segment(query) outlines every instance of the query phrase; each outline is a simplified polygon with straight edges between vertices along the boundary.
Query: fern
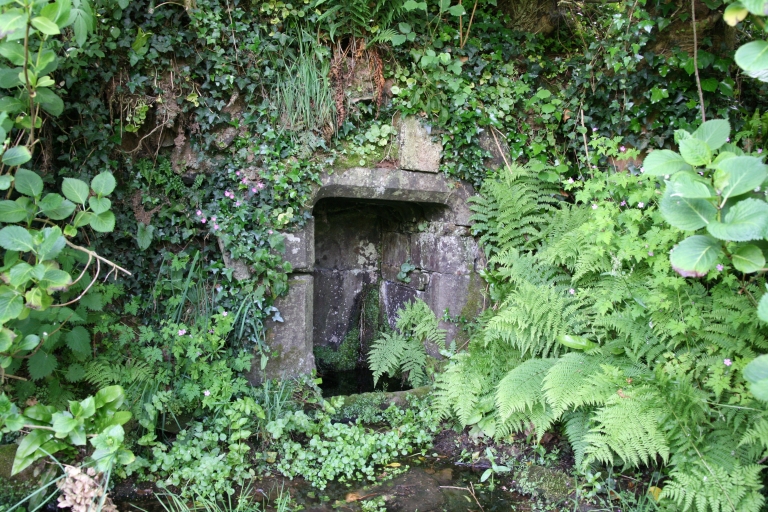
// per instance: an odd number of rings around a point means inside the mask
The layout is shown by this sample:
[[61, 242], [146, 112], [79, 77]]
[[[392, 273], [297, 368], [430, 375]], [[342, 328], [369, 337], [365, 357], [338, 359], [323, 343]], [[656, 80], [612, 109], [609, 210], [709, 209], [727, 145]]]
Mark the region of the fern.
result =
[[671, 474], [671, 480], [667, 482], [661, 494], [661, 498], [668, 498], [676, 503], [681, 512], [692, 510], [699, 512], [759, 512], [766, 501], [759, 491], [762, 486], [760, 474], [763, 467], [756, 465], [743, 466], [738, 464], [730, 471], [708, 461], [696, 460], [692, 465], [675, 468]]
[[427, 359], [425, 343], [430, 343], [445, 346], [445, 331], [438, 328], [438, 321], [434, 314], [421, 299], [407, 304], [398, 311], [398, 319], [396, 325], [398, 332], [386, 333], [372, 343], [368, 357], [369, 366], [373, 373], [374, 386], [384, 373], [393, 376], [400, 371], [411, 385], [415, 387], [427, 384], [429, 380], [425, 371]]

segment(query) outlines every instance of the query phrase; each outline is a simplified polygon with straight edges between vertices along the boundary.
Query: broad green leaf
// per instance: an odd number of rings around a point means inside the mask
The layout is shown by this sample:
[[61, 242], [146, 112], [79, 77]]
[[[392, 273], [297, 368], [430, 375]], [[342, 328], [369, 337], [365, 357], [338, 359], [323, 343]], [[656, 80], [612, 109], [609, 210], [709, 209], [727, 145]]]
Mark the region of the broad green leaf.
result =
[[10, 349], [12, 345], [14, 340], [17, 336], [14, 332], [6, 328], [2, 328], [0, 331], [0, 353], [7, 353]]
[[760, 159], [748, 156], [739, 156], [724, 160], [718, 164], [714, 176], [714, 184], [717, 189], [720, 190], [723, 204], [731, 197], [740, 195], [753, 190], [762, 184], [768, 174], [768, 166], [761, 163]]
[[[81, 364], [77, 363], [71, 363], [68, 367], [65, 377], [69, 382], [78, 382], [82, 381], [86, 373], [85, 368]], [[74, 415], [74, 409], [73, 412]]]
[[708, 199], [714, 197], [716, 194], [709, 184], [699, 179], [699, 176], [691, 172], [683, 171], [672, 176], [672, 179], [666, 182], [667, 188], [671, 197], [680, 197], [692, 199]]
[[465, 8], [460, 3], [449, 8], [448, 11], [450, 14], [457, 17], [460, 16], [467, 14]]
[[18, 98], [11, 96], [7, 96], [0, 99], [0, 111], [4, 111], [10, 114], [15, 114], [23, 111], [28, 108], [28, 103], [23, 102]]
[[91, 219], [94, 215], [90, 212], [78, 211], [72, 223], [75, 228], [85, 226], [89, 224]]
[[32, 19], [31, 22], [32, 26], [34, 27], [42, 33], [46, 35], [56, 35], [60, 34], [60, 30], [58, 26], [54, 22], [43, 16], [39, 16]]
[[91, 342], [90, 335], [86, 329], [81, 326], [77, 326], [67, 333], [65, 337], [68, 347], [73, 351], [80, 354], [89, 354], [91, 351]]
[[411, 25], [407, 23], [399, 23], [398, 27], [401, 33], [406, 34], [411, 33], [412, 29]]
[[24, 46], [18, 43], [6, 41], [7, 42], [0, 43], [0, 54], [11, 62], [15, 66], [23, 66], [26, 60]]
[[681, 155], [670, 150], [653, 150], [645, 159], [642, 168], [644, 174], [655, 176], [671, 175], [680, 171], [693, 171], [692, 166], [685, 161]]
[[559, 343], [567, 347], [579, 350], [588, 350], [597, 346], [597, 344], [582, 336], [570, 335], [559, 335], [556, 339]]
[[730, 26], [736, 26], [740, 22], [744, 20], [749, 13], [748, 9], [745, 8], [741, 2], [734, 2], [726, 7], [723, 16], [724, 21]]
[[[10, 187], [13, 181], [13, 176], [12, 176], [8, 174], [4, 175], [0, 175], [0, 190], [8, 190]], [[3, 132], [2, 128], [0, 128], [0, 132]]]
[[65, 271], [56, 269], [48, 269], [45, 274], [43, 280], [40, 281], [39, 286], [45, 289], [46, 292], [50, 294], [59, 291], [66, 290], [72, 283], [72, 279], [69, 273]]
[[0, 88], [6, 89], [10, 89], [15, 88], [21, 85], [22, 83], [18, 75], [22, 72], [22, 68], [16, 67], [14, 68], [0, 68]]
[[28, 407], [24, 411], [24, 415], [29, 418], [41, 423], [50, 423], [53, 413], [56, 412], [56, 408], [51, 406], [47, 406], [40, 404]]
[[115, 224], [115, 217], [114, 213], [110, 211], [106, 211], [97, 215], [93, 215], [90, 220], [90, 224], [93, 229], [98, 232], [110, 232], [114, 230]]
[[768, 0], [741, 0], [742, 5], [752, 13], [761, 16], [768, 16]]
[[[42, 194], [43, 188], [43, 181], [37, 173], [26, 169], [17, 169], [15, 176], [15, 187], [18, 192], [27, 196], [34, 197], [38, 197]], [[25, 151], [27, 149], [22, 147]]]
[[768, 203], [757, 199], [749, 198], [740, 201], [730, 208], [723, 222], [714, 221], [708, 224], [707, 229], [712, 236], [721, 240], [736, 241], [747, 241], [763, 239], [768, 225]]
[[399, 46], [406, 42], [408, 36], [400, 34], [394, 34], [390, 39], [391, 43], [395, 46]]
[[24, 470], [43, 454], [41, 454], [37, 457], [35, 456], [39, 448], [48, 441], [53, 438], [53, 432], [48, 430], [36, 429], [26, 435], [17, 448], [12, 469], [11, 474], [14, 475]]
[[89, 195], [90, 190], [87, 184], [79, 179], [69, 178], [64, 178], [62, 186], [62, 192], [66, 198], [78, 204], [85, 205]]
[[59, 60], [55, 52], [49, 49], [45, 49], [40, 55], [39, 62], [35, 64], [35, 71], [39, 77], [54, 72], [58, 67]]
[[37, 251], [40, 261], [52, 260], [56, 258], [65, 246], [66, 242], [59, 227], [55, 226], [42, 229], [43, 240]]
[[22, 205], [15, 201], [3, 200], [0, 203], [0, 222], [11, 223], [21, 222], [27, 218], [27, 210]]
[[53, 298], [39, 286], [29, 289], [24, 295], [25, 303], [25, 307], [32, 310], [43, 311], [49, 308], [53, 302]]
[[768, 41], [759, 40], [750, 42], [740, 47], [736, 52], [734, 57], [737, 65], [746, 71], [761, 71], [768, 68]]
[[47, 194], [39, 204], [43, 214], [53, 220], [62, 220], [70, 216], [74, 213], [76, 206], [75, 204], [59, 195], [60, 194], [50, 193], [52, 194]]
[[7, 286], [0, 286], [0, 323], [4, 324], [6, 322], [13, 319], [18, 318], [22, 311], [24, 306], [23, 297]]
[[62, 99], [58, 95], [48, 88], [41, 87], [36, 90], [35, 103], [41, 105], [44, 110], [53, 116], [60, 116], [64, 109], [64, 104]]
[[750, 244], [739, 247], [732, 252], [732, 261], [735, 268], [741, 272], [746, 273], [753, 273], [759, 271], [765, 267], [766, 260], [762, 251], [755, 245]]
[[72, 417], [70, 413], [65, 411], [61, 411], [54, 414], [52, 418], [52, 427], [54, 430], [56, 437], [62, 439], [66, 437], [73, 430], [78, 426], [78, 421]]
[[34, 243], [32, 235], [30, 234], [28, 230], [20, 226], [15, 226], [7, 226], [0, 230], [0, 246], [8, 250], [26, 252], [34, 250]]
[[8, 273], [8, 284], [17, 289], [25, 285], [32, 280], [39, 280], [35, 277], [40, 274], [36, 270], [36, 266], [33, 266], [23, 261], [21, 261], [12, 267]]
[[[743, 373], [744, 378], [752, 385], [751, 390], [753, 394], [757, 398], [764, 401], [768, 401], [768, 386], [764, 385], [768, 382], [768, 355], [761, 355], [753, 360], [744, 368]], [[766, 295], [761, 300], [761, 305], [764, 299], [768, 298]]]
[[104, 388], [98, 391], [95, 396], [95, 404], [98, 409], [108, 404], [112, 404], [111, 406], [113, 410], [117, 410], [124, 400], [124, 389], [120, 386], [117, 385]]
[[717, 119], [707, 121], [700, 126], [691, 136], [706, 143], [713, 152], [723, 146], [728, 140], [731, 128], [728, 120]]
[[670, 261], [673, 269], [683, 277], [701, 277], [707, 274], [722, 253], [722, 249], [721, 242], [711, 237], [703, 235], [695, 235], [684, 240], [673, 249], [670, 256]]
[[107, 198], [103, 197], [91, 196], [89, 199], [89, 205], [94, 214], [100, 214], [107, 211], [111, 208], [111, 201]]
[[96, 194], [100, 197], [108, 195], [112, 193], [116, 186], [116, 181], [112, 173], [105, 171], [94, 177], [91, 182], [91, 187]]
[[20, 33], [26, 26], [28, 18], [28, 14], [20, 8], [12, 8], [1, 14], [0, 15], [0, 34], [10, 39], [13, 33], [15, 39], [19, 39], [19, 36], [24, 37]]
[[56, 2], [46, 5], [40, 12], [41, 16], [44, 16], [55, 23], [61, 28], [64, 28], [69, 20], [71, 9], [71, 0], [57, 0]]
[[155, 228], [152, 225], [146, 226], [142, 223], [139, 223], [137, 233], [137, 243], [141, 251], [142, 250], [146, 250], [150, 246], [152, 241]]
[[28, 369], [30, 376], [33, 380], [39, 380], [48, 376], [57, 368], [58, 364], [57, 358], [41, 349], [32, 356], [28, 361]]
[[759, 319], [764, 322], [768, 323], [768, 293], [765, 293], [761, 298], [758, 304], [757, 314]]
[[76, 236], [77, 232], [77, 230], [73, 225], [69, 224], [64, 228], [64, 234], [68, 237], [72, 237]]
[[71, 411], [76, 417], [86, 419], [92, 416], [96, 413], [96, 408], [95, 401], [93, 396], [90, 396], [85, 399], [79, 402], [70, 402]]
[[36, 348], [40, 343], [40, 338], [36, 335], [31, 334], [26, 336], [25, 336], [24, 340], [19, 344], [18, 349], [22, 351], [30, 351]]
[[693, 166], [704, 166], [710, 163], [712, 159], [712, 151], [707, 144], [707, 143], [697, 138], [691, 137], [680, 142], [679, 147], [681, 156], [682, 156], [685, 162]]
[[[2, 163], [10, 167], [22, 165], [32, 159], [32, 156], [29, 150], [24, 146], [15, 146], [5, 151], [2, 156]], [[16, 180], [18, 181], [18, 175]], [[18, 182], [17, 186], [18, 189]]]

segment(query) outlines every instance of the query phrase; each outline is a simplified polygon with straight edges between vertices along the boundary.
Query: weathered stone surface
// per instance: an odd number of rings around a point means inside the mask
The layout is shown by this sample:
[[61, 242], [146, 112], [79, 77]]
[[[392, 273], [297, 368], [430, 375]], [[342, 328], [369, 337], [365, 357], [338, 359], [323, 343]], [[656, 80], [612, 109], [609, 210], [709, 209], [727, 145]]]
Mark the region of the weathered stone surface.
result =
[[448, 208], [446, 214], [446, 220], [450, 220], [454, 224], [458, 226], [471, 226], [472, 222], [469, 220], [473, 214], [469, 207], [467, 199], [475, 194], [474, 189], [468, 183], [458, 182], [454, 188], [452, 193], [447, 202]]
[[412, 301], [416, 298], [424, 298], [425, 294], [407, 285], [390, 281], [382, 281], [380, 285], [380, 301], [382, 312], [391, 328], [395, 327], [397, 319], [397, 311], [405, 306], [405, 304]]
[[410, 249], [410, 237], [408, 234], [393, 232], [386, 232], [382, 234], [382, 264], [398, 268], [409, 259], [411, 258]]
[[290, 233], [283, 233], [285, 239], [284, 242], [285, 249], [282, 254], [285, 260], [289, 262], [295, 272], [311, 272], [314, 267], [315, 255], [315, 241], [314, 237], [315, 231], [314, 222], [314, 218], [310, 218], [302, 229], [298, 231]]
[[506, 141], [504, 136], [497, 132], [495, 134], [491, 132], [493, 128], [489, 127], [480, 134], [479, 139], [479, 146], [490, 153], [492, 156], [484, 161], [484, 166], [496, 169], [505, 166], [505, 160], [510, 163], [510, 149]]
[[283, 322], [268, 321], [266, 325], [266, 341], [272, 353], [264, 371], [261, 371], [259, 358], [255, 358], [248, 380], [255, 385], [269, 379], [287, 379], [311, 373], [315, 368], [312, 339], [313, 299], [313, 276], [299, 273], [289, 279], [289, 290], [287, 295], [278, 299], [275, 304], [283, 318]]
[[326, 345], [339, 345], [349, 330], [354, 327], [352, 321], [359, 310], [364, 286], [376, 283], [378, 278], [375, 270], [365, 270], [359, 269], [341, 270], [316, 269], [314, 275], [316, 279], [316, 290], [314, 294], [315, 305], [313, 334], [314, 344], [319, 346]]
[[228, 268], [233, 269], [233, 275], [236, 280], [240, 280], [249, 279], [251, 276], [251, 271], [247, 264], [241, 260], [233, 259], [230, 254], [225, 248], [223, 239], [217, 237], [217, 242], [222, 254], [225, 266]]
[[[452, 317], [462, 314], [470, 296], [470, 285], [472, 281], [472, 276], [468, 274], [460, 275], [449, 275], [436, 273], [431, 275], [431, 283], [425, 300], [437, 317], [441, 319], [446, 308]], [[449, 342], [455, 338], [459, 328], [456, 324], [440, 320], [439, 326], [447, 331], [446, 341]]]
[[442, 143], [432, 140], [431, 133], [431, 127], [423, 125], [418, 118], [410, 116], [403, 119], [400, 126], [399, 140], [400, 168], [409, 170], [438, 173], [442, 151]]
[[455, 236], [437, 236], [432, 233], [420, 233], [413, 236], [412, 251], [412, 257], [417, 267], [427, 271], [458, 275], [469, 274], [473, 268], [474, 252], [470, 238]]
[[344, 170], [345, 171], [322, 176], [323, 185], [316, 191], [313, 202], [317, 203], [320, 199], [333, 197], [342, 198], [367, 199], [412, 202], [421, 202], [446, 204], [455, 190], [453, 183], [442, 175], [427, 174], [399, 169], [380, 168], [376, 169], [357, 167]]

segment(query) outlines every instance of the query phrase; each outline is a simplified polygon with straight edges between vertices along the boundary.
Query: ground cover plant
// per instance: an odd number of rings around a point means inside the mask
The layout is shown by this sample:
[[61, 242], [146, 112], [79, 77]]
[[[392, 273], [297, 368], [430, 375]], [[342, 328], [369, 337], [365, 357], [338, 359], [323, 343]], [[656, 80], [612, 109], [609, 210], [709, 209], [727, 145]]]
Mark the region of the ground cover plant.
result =
[[[0, 247], [4, 248], [0, 290], [0, 428], [3, 442], [18, 442], [14, 473], [54, 456], [104, 486], [126, 476], [164, 481], [170, 496], [212, 501], [268, 471], [303, 477], [320, 487], [333, 478], [371, 478], [379, 465], [427, 445], [440, 417], [502, 444], [533, 425], [533, 442], [549, 431], [563, 431], [573, 449], [578, 476], [599, 486], [594, 474], [639, 469], [656, 471], [654, 505], [671, 510], [759, 510], [765, 502], [766, 384], [765, 187], [768, 135], [766, 1], [545, 3], [492, 0], [369, 1], [304, 0], [300, 2], [210, 0], [159, 3], [136, 0], [0, 1], [0, 191]], [[291, 266], [280, 257], [284, 232], [302, 226], [312, 214], [308, 199], [323, 170], [348, 162], [374, 165], [391, 157], [397, 116], [419, 115], [443, 144], [441, 172], [476, 185], [473, 228], [490, 258], [485, 277], [492, 306], [470, 324], [471, 342], [440, 362], [426, 355], [425, 345], [445, 342], [436, 318], [421, 302], [407, 306], [395, 331], [383, 331], [367, 357], [376, 378], [387, 372], [415, 385], [434, 383], [433, 404], [369, 415], [385, 427], [336, 422], [335, 406], [288, 382], [251, 386], [244, 375], [274, 356], [264, 334], [264, 322], [283, 320], [273, 301], [285, 293]], [[353, 78], [361, 69], [370, 77], [363, 100]], [[31, 503], [57, 491], [48, 481]], [[504, 165], [490, 164], [490, 153], [503, 154]], [[241, 260], [245, 273], [224, 263]]]

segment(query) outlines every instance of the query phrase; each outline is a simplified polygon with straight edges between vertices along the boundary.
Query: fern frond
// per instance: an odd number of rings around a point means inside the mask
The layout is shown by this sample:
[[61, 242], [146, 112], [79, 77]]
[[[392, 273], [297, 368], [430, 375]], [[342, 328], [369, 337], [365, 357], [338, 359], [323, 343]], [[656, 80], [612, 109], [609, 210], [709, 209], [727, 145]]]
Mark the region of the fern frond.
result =
[[496, 402], [501, 419], [506, 420], [512, 413], [530, 411], [537, 405], [543, 407], [546, 403], [542, 388], [543, 381], [546, 374], [558, 360], [553, 358], [545, 359], [529, 359], [512, 370], [499, 382], [496, 393]]
[[602, 399], [596, 396], [593, 380], [594, 375], [602, 372], [602, 365], [609, 363], [611, 359], [601, 354], [591, 355], [573, 352], [560, 357], [547, 373], [543, 381], [543, 390], [547, 401], [554, 411], [555, 417], [570, 409], [576, 409], [587, 403], [597, 403]]
[[385, 333], [384, 332], [381, 337], [373, 342], [370, 348], [368, 356], [368, 363], [373, 375], [375, 386], [380, 377], [385, 373], [392, 375], [399, 369], [402, 358], [408, 344], [408, 339], [398, 332]]

